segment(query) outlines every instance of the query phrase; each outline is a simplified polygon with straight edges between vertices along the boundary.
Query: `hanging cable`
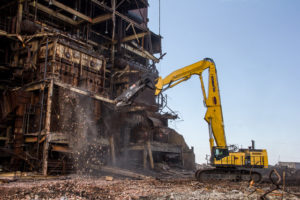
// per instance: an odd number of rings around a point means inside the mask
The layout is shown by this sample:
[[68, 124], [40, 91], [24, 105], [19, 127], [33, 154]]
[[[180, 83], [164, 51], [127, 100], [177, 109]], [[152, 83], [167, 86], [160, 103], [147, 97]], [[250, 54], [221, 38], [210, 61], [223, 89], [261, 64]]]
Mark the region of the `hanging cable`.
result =
[[162, 1], [159, 0], [159, 35], [161, 35], [161, 29], [160, 31], [161, 23], [161, 6], [160, 2]]
[[33, 3], [35, 3], [35, 12], [34, 19], [36, 22], [37, 18], [37, 8], [38, 0], [37, 0]]
[[105, 34], [108, 34], [107, 25], [107, 24], [108, 23], [106, 19], [106, 25]]

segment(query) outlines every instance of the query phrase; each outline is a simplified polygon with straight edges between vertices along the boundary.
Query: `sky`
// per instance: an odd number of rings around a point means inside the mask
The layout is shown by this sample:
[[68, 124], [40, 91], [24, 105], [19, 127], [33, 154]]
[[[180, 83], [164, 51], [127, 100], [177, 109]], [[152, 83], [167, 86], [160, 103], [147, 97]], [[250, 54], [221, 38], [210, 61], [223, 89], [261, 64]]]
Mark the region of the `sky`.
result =
[[[162, 38], [162, 51], [167, 53], [157, 67], [162, 78], [175, 70], [201, 60], [206, 57], [214, 59], [217, 68], [227, 143], [246, 148], [251, 145], [251, 140], [255, 140], [256, 148], [267, 149], [269, 158], [269, 163], [273, 165], [279, 161], [300, 162], [300, 51], [300, 0], [191, 0], [185, 1], [161, 0], [161, 23], [160, 27]], [[210, 153], [209, 146], [208, 126], [204, 119], [205, 111], [199, 78], [196, 76], [181, 84], [164, 92], [168, 97], [168, 106], [178, 113], [181, 119], [170, 122], [170, 126], [183, 135], [188, 145], [193, 146], [196, 156], [196, 163], [206, 163], [205, 156]], [[155, 33], [159, 34], [159, 0], [149, 0], [149, 28]]]

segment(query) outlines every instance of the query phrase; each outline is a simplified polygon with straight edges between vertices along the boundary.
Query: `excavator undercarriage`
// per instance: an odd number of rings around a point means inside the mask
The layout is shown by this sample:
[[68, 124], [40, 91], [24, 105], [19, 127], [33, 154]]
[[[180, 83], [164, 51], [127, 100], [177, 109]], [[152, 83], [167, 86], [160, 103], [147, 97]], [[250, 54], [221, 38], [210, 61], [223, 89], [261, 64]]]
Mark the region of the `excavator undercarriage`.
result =
[[250, 181], [252, 180], [257, 183], [261, 181], [262, 175], [258, 172], [246, 169], [228, 168], [213, 168], [211, 169], [197, 170], [195, 174], [195, 178], [199, 181], [203, 182], [213, 180], [221, 180], [240, 181]]

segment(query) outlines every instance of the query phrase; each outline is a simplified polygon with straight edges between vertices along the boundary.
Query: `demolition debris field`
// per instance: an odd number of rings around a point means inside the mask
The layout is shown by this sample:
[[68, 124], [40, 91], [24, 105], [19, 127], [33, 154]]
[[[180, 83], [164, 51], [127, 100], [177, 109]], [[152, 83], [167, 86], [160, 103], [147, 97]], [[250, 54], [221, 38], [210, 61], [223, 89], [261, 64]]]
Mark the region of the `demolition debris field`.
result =
[[[70, 176], [66, 177], [62, 177], [49, 180], [32, 180], [34, 179], [2, 183], [0, 185], [0, 199], [117, 199], [173, 199], [183, 200], [188, 199], [259, 199], [276, 186], [269, 183], [265, 183], [255, 184], [250, 186], [249, 182], [233, 182], [229, 181], [221, 182], [213, 182], [201, 183], [195, 180], [191, 177], [182, 179], [174, 178], [163, 179], [153, 178], [149, 178], [141, 180], [137, 180], [120, 178], [114, 178], [105, 176], [95, 177]], [[287, 186], [283, 189], [281, 188], [266, 195], [266, 199], [300, 199], [300, 186]]]

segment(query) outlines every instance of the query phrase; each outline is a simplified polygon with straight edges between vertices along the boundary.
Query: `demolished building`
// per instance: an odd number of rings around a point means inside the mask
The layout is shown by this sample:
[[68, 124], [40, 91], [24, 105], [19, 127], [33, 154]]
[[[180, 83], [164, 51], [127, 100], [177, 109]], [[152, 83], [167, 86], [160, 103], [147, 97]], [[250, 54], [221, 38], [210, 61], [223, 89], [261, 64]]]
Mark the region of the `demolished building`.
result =
[[134, 104], [116, 111], [114, 99], [132, 84], [146, 74], [157, 77], [158, 73], [155, 64], [161, 60], [154, 55], [161, 55], [161, 36], [150, 31], [147, 25], [148, 0], [76, 0], [72, 1], [60, 0], [3, 0], [0, 4], [0, 104], [0, 167], [2, 171], [16, 170], [25, 171], [39, 171], [45, 174], [73, 172], [88, 165], [103, 165], [108, 164], [124, 166], [135, 165], [153, 168], [156, 162], [167, 162], [179, 164], [184, 168], [193, 169], [195, 160], [193, 150], [186, 145], [182, 136], [168, 126], [168, 121], [177, 117], [168, 113], [163, 114], [159, 112], [160, 108], [151, 89], [145, 89], [135, 100]]

